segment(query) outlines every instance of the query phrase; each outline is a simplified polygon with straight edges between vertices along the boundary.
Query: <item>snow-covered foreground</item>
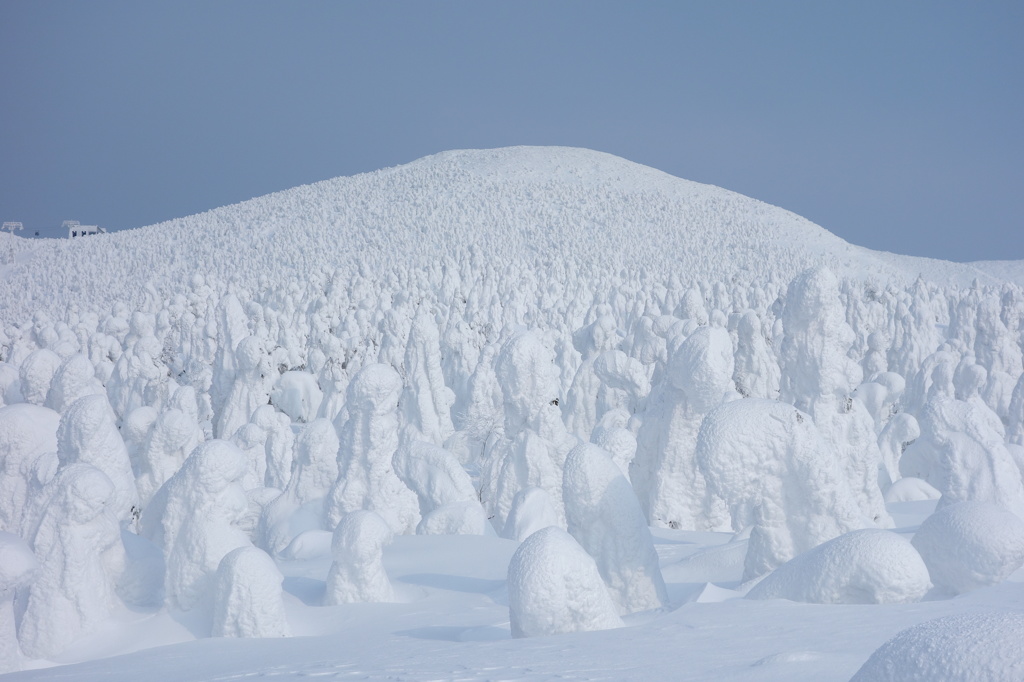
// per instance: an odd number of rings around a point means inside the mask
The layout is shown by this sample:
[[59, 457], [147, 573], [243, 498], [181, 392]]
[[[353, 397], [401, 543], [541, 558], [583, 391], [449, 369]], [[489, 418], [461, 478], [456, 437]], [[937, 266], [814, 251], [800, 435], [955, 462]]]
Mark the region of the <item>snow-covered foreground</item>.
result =
[[75, 242], [8, 240], [0, 284], [0, 668], [22, 678], [225, 679], [260, 675], [411, 679], [911, 679], [1024, 679], [1024, 288], [1024, 263], [958, 265], [859, 250], [784, 210], [585, 150], [518, 148], [437, 155], [396, 169], [299, 188], [159, 226]]
[[[403, 603], [320, 606], [329, 559], [284, 563], [285, 604], [295, 638], [278, 640], [194, 639], [187, 616], [122, 611], [111, 624], [77, 644], [60, 659], [65, 663], [142, 649], [139, 653], [11, 675], [10, 679], [143, 680], [151, 679], [216, 680], [256, 677], [296, 679], [319, 676], [335, 679], [465, 680], [628, 679], [721, 680], [848, 680], [880, 644], [907, 627], [946, 615], [1011, 611], [1024, 605], [1024, 571], [1002, 585], [950, 599], [887, 605], [829, 605], [741, 599], [734, 590], [742, 567], [742, 551], [726, 552], [730, 535], [657, 530], [656, 544], [670, 592], [679, 609], [659, 615], [644, 614], [627, 620], [627, 629], [512, 640], [510, 636], [505, 571], [516, 544], [510, 540], [476, 536], [402, 536], [385, 552], [385, 564]], [[928, 501], [891, 505], [901, 533], [909, 536], [935, 505]]]

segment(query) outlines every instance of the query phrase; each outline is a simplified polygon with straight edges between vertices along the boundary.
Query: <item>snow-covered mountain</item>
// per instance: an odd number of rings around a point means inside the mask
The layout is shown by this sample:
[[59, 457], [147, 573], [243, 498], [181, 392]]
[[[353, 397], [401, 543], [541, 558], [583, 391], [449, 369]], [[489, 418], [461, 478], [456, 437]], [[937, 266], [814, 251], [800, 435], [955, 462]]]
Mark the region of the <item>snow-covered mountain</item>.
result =
[[[607, 278], [624, 269], [652, 284], [675, 276], [682, 280], [787, 281], [806, 267], [825, 264], [839, 275], [905, 283], [921, 275], [940, 284], [968, 285], [975, 278], [994, 283], [987, 264], [961, 264], [875, 252], [849, 244], [796, 214], [723, 189], [688, 181], [603, 153], [575, 148], [517, 147], [501, 149], [445, 152], [398, 167], [301, 186], [199, 214], [143, 228], [78, 240], [26, 240], [12, 238], [19, 257], [0, 279], [0, 319], [15, 320], [37, 310], [62, 311], [65, 304], [140, 304], [148, 285], [165, 297], [197, 273], [257, 290], [263, 284], [295, 281], [317, 272], [361, 272], [371, 279], [401, 268], [425, 267], [445, 258], [456, 260], [473, 253], [480, 266], [525, 273], [544, 280], [570, 281], [585, 272], [589, 281]], [[1001, 268], [999, 279], [1015, 276], [1020, 268]]]
[[71, 241], [0, 237], [0, 670], [18, 679], [230, 679], [253, 676], [379, 679], [638, 679], [827, 680], [932, 679], [1021, 679], [1024, 604], [1024, 262], [958, 264], [866, 251], [783, 209], [595, 152], [555, 147], [446, 152], [402, 167], [305, 186], [159, 225]]

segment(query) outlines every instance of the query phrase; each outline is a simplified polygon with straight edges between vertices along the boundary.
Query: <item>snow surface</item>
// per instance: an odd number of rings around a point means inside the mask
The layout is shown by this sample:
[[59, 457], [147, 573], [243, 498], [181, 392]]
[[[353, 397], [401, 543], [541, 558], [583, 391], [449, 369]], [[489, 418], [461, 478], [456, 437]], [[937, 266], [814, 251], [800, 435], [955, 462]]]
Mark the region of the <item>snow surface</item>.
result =
[[[1013, 670], [1024, 655], [990, 624], [1024, 611], [1021, 528], [1024, 511], [1024, 263], [952, 264], [862, 250], [781, 209], [585, 149], [520, 148], [442, 153], [405, 166], [306, 186], [157, 226], [76, 241], [0, 237], [14, 261], [0, 265], [0, 527], [5, 599], [0, 604], [0, 665], [17, 679], [225, 679], [251, 676], [428, 679], [614, 679], [847, 680], [896, 633], [939, 617], [942, 627], [899, 639], [898, 656], [943, 669]], [[960, 629], [981, 642], [937, 663], [927, 647]]]

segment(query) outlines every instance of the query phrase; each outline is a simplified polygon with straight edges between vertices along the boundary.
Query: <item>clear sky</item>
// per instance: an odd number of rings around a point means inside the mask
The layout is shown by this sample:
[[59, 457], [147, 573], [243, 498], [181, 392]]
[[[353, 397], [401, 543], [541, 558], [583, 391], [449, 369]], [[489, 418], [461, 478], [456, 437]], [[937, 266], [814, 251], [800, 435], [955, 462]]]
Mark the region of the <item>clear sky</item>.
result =
[[55, 236], [64, 218], [116, 229], [147, 225], [318, 180], [391, 166], [444, 150], [525, 144], [581, 146], [612, 153], [689, 179], [718, 185], [796, 211], [856, 245], [960, 261], [1024, 257], [1024, 2], [592, 2], [469, 1], [349, 2], [2, 0], [0, 12], [0, 220], [21, 220], [26, 231]]

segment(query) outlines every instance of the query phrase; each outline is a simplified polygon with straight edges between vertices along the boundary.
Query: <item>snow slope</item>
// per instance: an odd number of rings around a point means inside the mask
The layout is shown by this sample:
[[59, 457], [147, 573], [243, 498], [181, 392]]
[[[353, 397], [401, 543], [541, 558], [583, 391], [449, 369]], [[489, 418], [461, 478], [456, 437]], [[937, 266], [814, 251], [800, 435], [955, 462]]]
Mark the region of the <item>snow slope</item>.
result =
[[141, 301], [148, 284], [165, 297], [197, 272], [257, 290], [261, 282], [283, 282], [320, 271], [383, 273], [398, 265], [426, 265], [441, 257], [476, 251], [482, 262], [526, 266], [546, 278], [569, 279], [574, 273], [611, 274], [623, 268], [647, 273], [650, 282], [675, 274], [685, 280], [737, 278], [747, 282], [775, 276], [784, 281], [812, 265], [827, 265], [841, 276], [910, 282], [920, 274], [930, 281], [965, 286], [976, 277], [992, 282], [986, 270], [996, 268], [1000, 278], [1024, 278], [1019, 267], [997, 263], [959, 264], [871, 251], [847, 243], [818, 226], [790, 212], [717, 187], [691, 182], [603, 153], [577, 148], [516, 147], [490, 150], [448, 151], [394, 168], [302, 186], [203, 213], [139, 229], [76, 240], [30, 240], [0, 235], [17, 243], [18, 259], [0, 277], [0, 320], [13, 321], [41, 309], [60, 313], [67, 304], [95, 302], [105, 309], [119, 299], [134, 309]]

